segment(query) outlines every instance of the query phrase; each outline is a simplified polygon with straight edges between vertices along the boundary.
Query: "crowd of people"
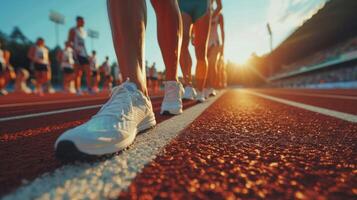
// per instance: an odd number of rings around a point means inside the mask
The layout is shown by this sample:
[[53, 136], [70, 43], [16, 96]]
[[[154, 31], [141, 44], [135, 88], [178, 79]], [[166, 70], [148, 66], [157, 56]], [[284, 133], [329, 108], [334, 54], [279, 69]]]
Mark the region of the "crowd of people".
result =
[[335, 45], [329, 48], [315, 53], [305, 58], [283, 67], [281, 71], [277, 73], [285, 73], [287, 72], [296, 70], [302, 67], [310, 67], [315, 65], [324, 63], [335, 59], [341, 56], [341, 55], [356, 51], [357, 49], [357, 37], [353, 37], [355, 38], [348, 39], [348, 40]]
[[291, 77], [280, 80], [275, 81], [269, 84], [269, 86], [278, 87], [309, 87], [313, 85], [324, 84], [329, 83], [327, 84], [336, 83], [345, 83], [352, 82], [357, 80], [357, 64], [352, 64], [345, 66], [341, 67], [337, 67], [320, 71], [312, 72]]
[[[94, 50], [87, 56], [85, 46], [79, 47], [78, 42], [81, 39], [76, 39], [76, 32], [70, 29], [69, 40], [65, 42], [63, 50], [58, 50], [56, 54], [56, 60], [59, 64], [60, 70], [63, 74], [63, 84], [62, 88], [64, 93], [69, 93], [81, 95], [83, 93], [81, 84], [83, 73], [85, 73], [88, 87], [87, 92], [94, 94], [99, 92], [99, 84], [102, 80], [102, 91], [110, 91], [113, 85], [120, 85], [122, 82], [122, 77], [118, 65], [111, 65], [107, 55], [103, 63], [98, 63], [97, 54]], [[0, 96], [4, 96], [9, 93], [6, 89], [10, 82], [14, 82], [14, 93], [24, 93], [29, 94], [34, 93], [43, 96], [44, 92], [51, 93], [56, 92], [51, 85], [51, 78], [53, 74], [51, 67], [51, 61], [49, 57], [49, 51], [43, 38], [39, 37], [33, 46], [28, 49], [28, 58], [31, 64], [29, 71], [24, 68], [14, 70], [10, 62], [11, 55], [9, 51], [2, 49], [0, 44]], [[150, 68], [146, 60], [148, 88], [154, 93], [158, 93], [163, 84], [163, 72], [157, 71], [155, 62]], [[81, 17], [77, 17], [77, 29], [84, 26], [84, 19]], [[31, 72], [34, 78], [29, 81]], [[78, 49], [75, 52], [74, 48]], [[33, 90], [31, 86], [32, 83]]]
[[[334, 64], [336, 67], [331, 66], [328, 68], [315, 71], [307, 72], [302, 74], [284, 78], [275, 81], [270, 83], [269, 86], [278, 87], [308, 87], [312, 85], [322, 84], [327, 83], [336, 83], [349, 82], [357, 80], [357, 66], [354, 61], [353, 63], [339, 64], [340, 63]], [[321, 64], [336, 60], [344, 61], [345, 58], [349, 58], [349, 60], [357, 58], [357, 37], [354, 37], [331, 47], [325, 50], [316, 53], [303, 59], [284, 67], [278, 74], [283, 74], [301, 69], [303, 66], [306, 71], [311, 67]]]

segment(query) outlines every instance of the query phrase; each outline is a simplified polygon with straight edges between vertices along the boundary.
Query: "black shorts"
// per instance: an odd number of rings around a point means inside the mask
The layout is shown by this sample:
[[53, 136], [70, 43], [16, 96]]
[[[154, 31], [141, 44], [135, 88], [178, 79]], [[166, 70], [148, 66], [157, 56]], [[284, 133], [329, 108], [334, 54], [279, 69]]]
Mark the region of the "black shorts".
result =
[[92, 71], [92, 76], [94, 77], [98, 75], [98, 72], [96, 71]]
[[0, 61], [0, 74], [6, 73], [5, 72], [6, 70], [5, 67], [6, 69], [5, 65], [3, 65]]
[[34, 67], [35, 71], [42, 72], [47, 72], [48, 70], [47, 66], [49, 65], [46, 64], [34, 63]]
[[72, 68], [64, 67], [63, 69], [63, 73], [66, 74], [73, 74], [74, 73], [74, 69]]
[[76, 64], [82, 65], [80, 66], [85, 65], [89, 65], [89, 61], [88, 57], [82, 56], [75, 56], [76, 60], [75, 58]]

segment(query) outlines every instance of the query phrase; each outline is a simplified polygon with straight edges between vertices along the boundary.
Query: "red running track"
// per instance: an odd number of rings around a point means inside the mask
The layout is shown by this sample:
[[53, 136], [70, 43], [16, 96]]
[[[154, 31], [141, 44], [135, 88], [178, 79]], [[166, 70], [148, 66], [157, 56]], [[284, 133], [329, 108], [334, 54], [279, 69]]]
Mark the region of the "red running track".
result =
[[[248, 197], [253, 198], [278, 198], [323, 197], [348, 199], [357, 193], [350, 186], [356, 182], [357, 144], [356, 136], [357, 130], [356, 124], [351, 123], [274, 102], [236, 91], [232, 91], [225, 95], [195, 121], [176, 139], [167, 146], [163, 154], [145, 168], [132, 184], [128, 192], [121, 194], [121, 198], [147, 197], [210, 198]], [[0, 174], [1, 196], [14, 190], [25, 180], [30, 181], [44, 173], [53, 171], [63, 165], [54, 158], [53, 145], [57, 137], [64, 131], [88, 120], [99, 108], [4, 122], [0, 122]], [[0, 107], [0, 118], [67, 108], [101, 104], [105, 102], [107, 94], [101, 94], [102, 99], [92, 96], [83, 97], [59, 95], [49, 95], [42, 99], [32, 95], [30, 99], [10, 97], [13, 99], [0, 98], [0, 104], [53, 101], [64, 99], [78, 101], [74, 103], [59, 103], [31, 106]], [[355, 114], [356, 104], [339, 99], [299, 95], [299, 94], [357, 96], [356, 90], [279, 90], [266, 89], [255, 91], [277, 97], [348, 113]], [[161, 98], [154, 98], [153, 103], [158, 123], [169, 117], [158, 115]], [[185, 102], [185, 108], [193, 106], [195, 102]]]
[[[52, 115], [0, 122], [0, 156], [1, 160], [0, 169], [0, 196], [1, 196], [14, 190], [24, 182], [30, 181], [42, 174], [47, 172], [51, 172], [64, 165], [54, 157], [54, 143], [58, 136], [66, 130], [72, 128], [85, 122], [100, 109], [98, 108], [85, 110], [70, 112]], [[71, 103], [71, 106], [64, 104], [48, 104], [32, 109], [33, 106], [26, 106], [19, 110], [18, 107], [6, 108], [10, 117], [15, 110], [17, 115], [28, 114], [35, 112], [51, 111], [61, 109], [65, 107], [76, 107], [86, 105], [94, 105], [104, 103], [106, 99], [104, 95], [102, 100], [87, 101], [81, 105], [80, 103]], [[159, 114], [162, 97], [155, 97], [152, 101], [157, 123], [159, 123], [171, 117], [172, 116], [163, 116]], [[184, 110], [196, 104], [194, 101], [184, 101]], [[96, 98], [93, 96], [87, 96], [87, 98], [77, 97], [81, 99]], [[62, 99], [58, 97], [49, 101]], [[2, 116], [7, 115], [2, 112]]]
[[235, 199], [239, 198], [256, 199], [355, 199], [357, 192], [355, 188], [357, 181], [356, 171], [357, 155], [357, 125], [330, 117], [263, 99], [243, 92], [232, 91], [227, 93], [208, 109], [165, 148], [161, 154], [143, 170], [132, 183], [127, 192], [122, 193], [118, 199]]

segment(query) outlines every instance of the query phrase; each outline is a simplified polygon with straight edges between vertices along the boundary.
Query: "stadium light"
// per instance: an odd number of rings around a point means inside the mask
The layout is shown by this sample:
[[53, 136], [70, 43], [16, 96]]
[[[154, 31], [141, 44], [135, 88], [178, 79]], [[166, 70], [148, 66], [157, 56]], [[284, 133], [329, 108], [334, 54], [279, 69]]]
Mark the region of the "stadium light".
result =
[[94, 50], [93, 43], [94, 39], [98, 39], [99, 37], [99, 32], [95, 30], [91, 29], [88, 29], [88, 37], [92, 38], [91, 39], [91, 46], [92, 50]]
[[267, 28], [270, 39], [270, 50], [272, 53], [273, 49], [273, 33], [271, 27], [269, 23], [267, 23]]
[[61, 25], [65, 24], [65, 19], [64, 15], [61, 14], [55, 11], [51, 10], [49, 16], [50, 21], [52, 21], [55, 25], [55, 33], [56, 41], [56, 45], [59, 46], [59, 25]]

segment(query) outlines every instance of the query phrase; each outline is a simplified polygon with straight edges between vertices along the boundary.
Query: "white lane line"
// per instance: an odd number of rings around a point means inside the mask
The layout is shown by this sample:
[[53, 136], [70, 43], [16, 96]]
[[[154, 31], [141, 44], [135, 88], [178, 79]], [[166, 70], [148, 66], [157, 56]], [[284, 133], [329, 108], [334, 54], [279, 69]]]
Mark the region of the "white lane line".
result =
[[[104, 100], [108, 99], [109, 97], [109, 96], [107, 97], [99, 97], [80, 99], [76, 99], [58, 100], [47, 101], [33, 102], [16, 103], [10, 104], [6, 104], [0, 105], [0, 108], [5, 108], [16, 107], [25, 106], [42, 105], [56, 104], [63, 103], [83, 102], [87, 101]], [[149, 98], [153, 100], [161, 97], [163, 96], [153, 96]]]
[[300, 108], [318, 113], [336, 118], [355, 123], [357, 122], [357, 115], [350, 114], [337, 111], [319, 107], [296, 102], [284, 99], [271, 96], [257, 92], [252, 91], [248, 90], [243, 90], [244, 92], [257, 96], [274, 101], [288, 105]]
[[161, 152], [162, 148], [166, 145], [191, 123], [207, 108], [224, 93], [222, 92], [215, 97], [210, 99], [204, 103], [196, 105], [186, 110], [181, 115], [173, 117], [159, 124], [153, 129], [145, 133], [138, 135], [133, 145], [127, 150], [107, 160], [100, 162], [90, 164], [86, 163], [77, 163], [73, 165], [67, 165], [60, 168], [51, 173], [42, 175], [33, 181], [20, 187], [14, 192], [4, 197], [4, 200], [23, 199], [117, 199], [121, 191], [126, 189], [130, 184], [137, 174], [141, 172], [145, 165], [152, 161]]
[[[293, 92], [277, 91], [272, 93], [275, 94], [283, 94], [303, 96], [317, 97], [326, 98], [342, 99], [347, 100], [357, 100], [357, 96], [350, 96], [338, 95], [322, 94], [316, 94], [318, 93], [312, 94], [297, 92]], [[258, 92], [260, 92], [259, 90]]]
[[76, 99], [58, 100], [46, 101], [34, 102], [16, 103], [10, 104], [6, 104], [0, 105], [0, 108], [16, 107], [25, 106], [42, 105], [55, 104], [62, 103], [66, 103], [83, 102], [87, 101], [104, 100], [110, 98], [108, 97], [95, 97], [97, 98], [80, 99]]
[[97, 104], [99, 105], [84, 106], [82, 107], [70, 108], [58, 110], [50, 111], [45, 112], [28, 114], [15, 116], [7, 117], [0, 118], [0, 122], [4, 122], [14, 120], [24, 119], [28, 118], [39, 117], [44, 116], [57, 114], [71, 112], [85, 110], [91, 109], [98, 108], [102, 106], [102, 104]]

